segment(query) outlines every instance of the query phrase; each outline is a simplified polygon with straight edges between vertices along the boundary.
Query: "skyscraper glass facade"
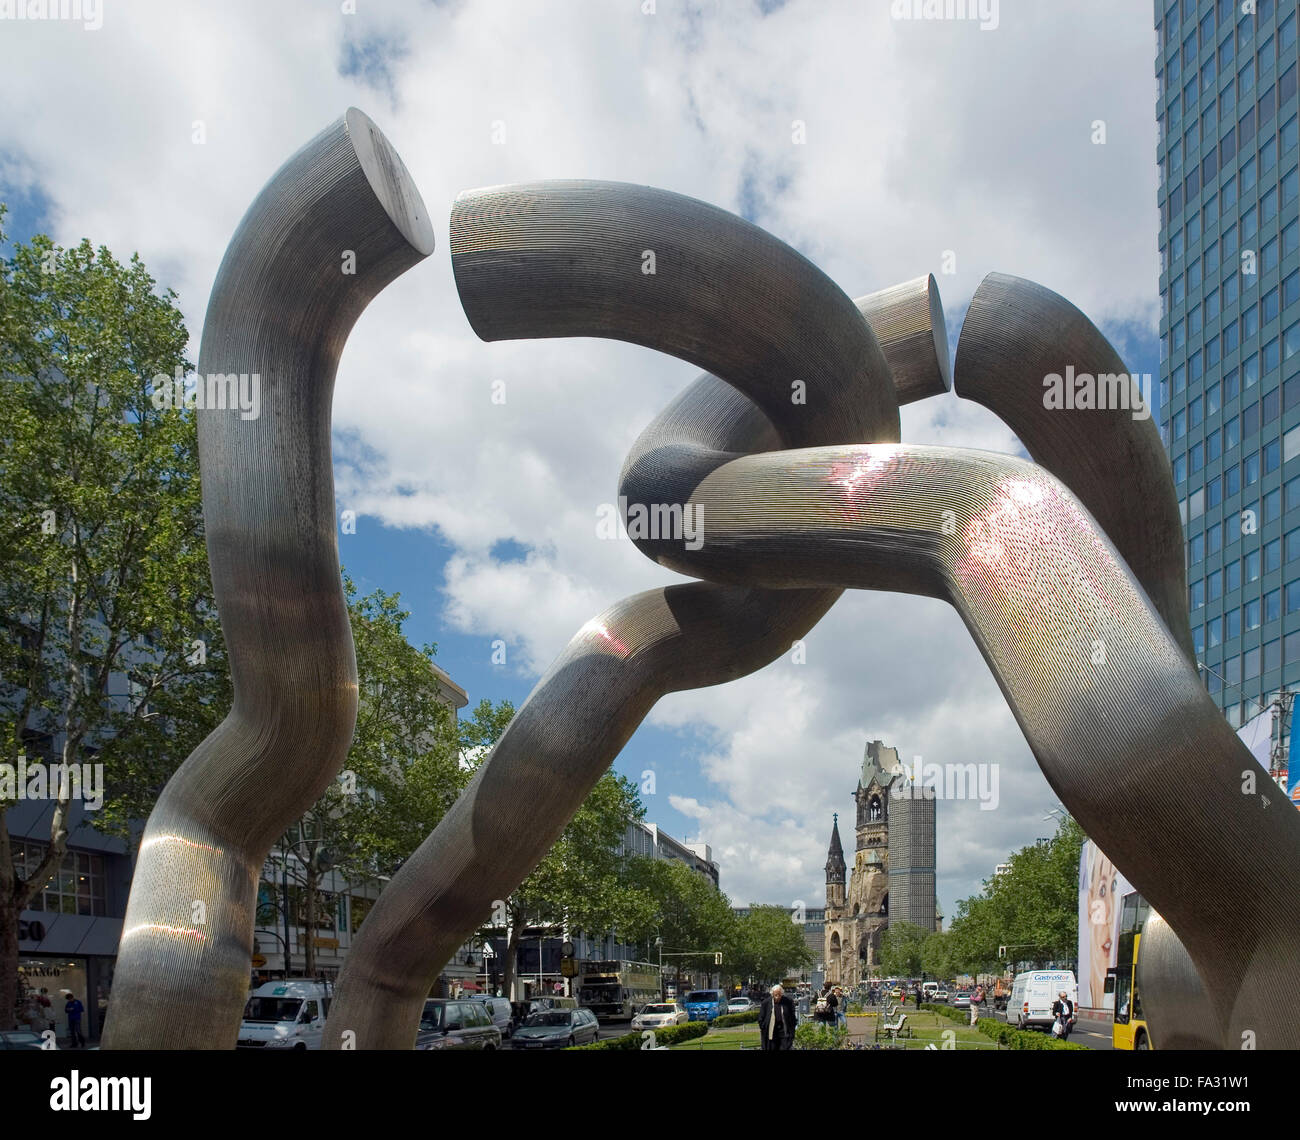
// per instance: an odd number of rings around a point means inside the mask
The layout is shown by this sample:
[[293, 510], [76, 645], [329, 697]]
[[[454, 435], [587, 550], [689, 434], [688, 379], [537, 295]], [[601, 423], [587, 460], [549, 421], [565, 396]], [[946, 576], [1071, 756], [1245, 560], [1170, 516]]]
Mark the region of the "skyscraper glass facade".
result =
[[1173, 468], [1186, 537], [1191, 624], [1202, 677], [1234, 727], [1259, 712], [1283, 686], [1300, 687], [1300, 153], [1297, 136], [1297, 0], [1156, 0], [1161, 298], [1161, 431]]

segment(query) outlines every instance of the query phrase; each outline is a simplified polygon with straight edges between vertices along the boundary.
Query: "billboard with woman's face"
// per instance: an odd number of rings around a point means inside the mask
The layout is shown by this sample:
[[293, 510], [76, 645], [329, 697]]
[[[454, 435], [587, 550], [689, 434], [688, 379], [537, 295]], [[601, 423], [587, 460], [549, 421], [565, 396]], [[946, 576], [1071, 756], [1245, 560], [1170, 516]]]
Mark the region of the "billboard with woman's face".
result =
[[1079, 1003], [1086, 1008], [1112, 1008], [1113, 996], [1105, 993], [1106, 971], [1116, 963], [1121, 898], [1133, 889], [1107, 856], [1090, 840], [1085, 840], [1081, 851], [1079, 881], [1078, 974]]

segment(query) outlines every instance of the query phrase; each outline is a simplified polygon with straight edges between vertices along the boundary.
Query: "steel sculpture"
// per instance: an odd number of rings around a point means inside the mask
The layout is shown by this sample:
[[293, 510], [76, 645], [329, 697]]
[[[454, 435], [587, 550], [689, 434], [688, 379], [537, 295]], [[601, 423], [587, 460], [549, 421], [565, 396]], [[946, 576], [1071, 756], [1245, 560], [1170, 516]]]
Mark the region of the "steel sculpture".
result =
[[[1113, 349], [1069, 302], [1031, 284], [994, 275], [977, 292], [957, 348], [956, 387], [1007, 419], [1038, 463], [986, 452], [898, 444], [898, 405], [950, 387], [942, 312], [932, 278], [923, 278], [852, 302], [809, 261], [761, 230], [719, 209], [662, 191], [611, 183], [550, 182], [469, 192], [456, 201], [451, 224], [452, 265], [465, 314], [482, 339], [591, 335], [626, 340], [688, 360], [706, 369], [636, 440], [619, 481], [627, 502], [703, 512], [704, 544], [674, 534], [635, 539], [650, 558], [703, 581], [640, 593], [610, 607], [582, 628], [536, 687], [458, 802], [385, 889], [352, 944], [327, 1025], [326, 1047], [411, 1048], [422, 1001], [442, 965], [540, 859], [653, 704], [663, 693], [729, 681], [771, 662], [824, 616], [844, 588], [884, 589], [946, 598], [959, 612], [986, 658], [1049, 782], [1072, 813], [1168, 922], [1152, 945], [1169, 978], [1145, 983], [1156, 1002], [1190, 1001], [1159, 1046], [1297, 1047], [1300, 1031], [1274, 995], [1300, 965], [1300, 818], [1241, 786], [1254, 764], [1200, 683], [1190, 651], [1179, 519], [1155, 429], [1123, 412], [1056, 412], [1041, 407], [1043, 374], [1056, 370], [1124, 372]], [[355, 710], [355, 677], [338, 580], [329, 474], [329, 382], [343, 335], [366, 299], [433, 245], [416, 193], [387, 144], [348, 148], [361, 119], [352, 111], [273, 178], [236, 236], [215, 289], [199, 368], [272, 371], [312, 408], [264, 430], [202, 414], [201, 458], [214, 580], [236, 671], [236, 710], [176, 775], [151, 819], [123, 938], [110, 1045], [232, 1046], [251, 942], [253, 890], [265, 851], [339, 768]], [[352, 293], [318, 270], [359, 228], [386, 269]], [[192, 898], [216, 899], [221, 931], [197, 932], [183, 910]], [[298, 307], [291, 331], [262, 313]], [[145, 973], [168, 980], [156, 1001], [141, 986]], [[335, 195], [314, 176], [326, 170], [351, 188]], [[253, 617], [284, 626], [282, 636], [260, 638]], [[305, 474], [314, 497], [304, 514], [295, 499]], [[235, 293], [236, 282], [265, 280], [276, 286]], [[1206, 842], [1205, 803], [1213, 804], [1214, 843]], [[219, 1009], [190, 1030], [200, 1003]]]
[[255, 419], [212, 407], [198, 412], [199, 454], [209, 561], [232, 673], [235, 701], [228, 716], [182, 765], [164, 789], [143, 833], [115, 969], [112, 1010], [103, 1037], [104, 1048], [233, 1048], [247, 991], [258, 881], [272, 844], [322, 793], [341, 767], [354, 731], [358, 678], [337, 553], [330, 438], [332, 392], [338, 360], [352, 325], [371, 299], [391, 281], [433, 251], [433, 228], [413, 183], [392, 146], [368, 117], [352, 108], [289, 159], [262, 190], [239, 225], [216, 277], [205, 321], [199, 361], [199, 377], [241, 373], [261, 379], [260, 415]]

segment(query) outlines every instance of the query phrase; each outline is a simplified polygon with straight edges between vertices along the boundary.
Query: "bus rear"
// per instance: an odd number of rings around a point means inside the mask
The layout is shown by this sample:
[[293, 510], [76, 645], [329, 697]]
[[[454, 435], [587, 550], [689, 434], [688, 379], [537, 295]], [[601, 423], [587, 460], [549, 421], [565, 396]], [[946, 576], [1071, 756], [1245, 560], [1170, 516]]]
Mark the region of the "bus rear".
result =
[[1150, 906], [1136, 891], [1124, 896], [1121, 914], [1121, 927], [1117, 947], [1117, 965], [1108, 972], [1114, 977], [1114, 1005], [1112, 1047], [1118, 1050], [1149, 1050], [1151, 1046], [1148, 1028], [1143, 1014], [1141, 996], [1137, 982], [1137, 977], [1142, 927], [1150, 912]]

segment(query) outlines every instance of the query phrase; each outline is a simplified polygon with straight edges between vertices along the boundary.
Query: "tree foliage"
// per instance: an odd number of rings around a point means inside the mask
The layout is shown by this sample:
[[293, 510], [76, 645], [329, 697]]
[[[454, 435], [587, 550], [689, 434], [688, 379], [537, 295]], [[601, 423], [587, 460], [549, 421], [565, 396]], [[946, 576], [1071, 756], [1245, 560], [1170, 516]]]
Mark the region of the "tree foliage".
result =
[[[230, 704], [223, 645], [212, 603], [199, 495], [195, 417], [152, 407], [151, 378], [186, 368], [187, 334], [172, 291], [160, 291], [138, 256], [124, 264], [87, 241], [65, 251], [41, 234], [0, 263], [0, 740], [3, 758], [104, 764], [105, 804], [95, 821], [101, 830], [125, 835], [176, 766], [216, 726]], [[26, 879], [15, 871], [5, 819], [6, 803], [0, 802], [0, 1026], [11, 1019], [19, 913], [59, 868], [67, 843], [70, 796], [57, 797], [44, 859]]]

